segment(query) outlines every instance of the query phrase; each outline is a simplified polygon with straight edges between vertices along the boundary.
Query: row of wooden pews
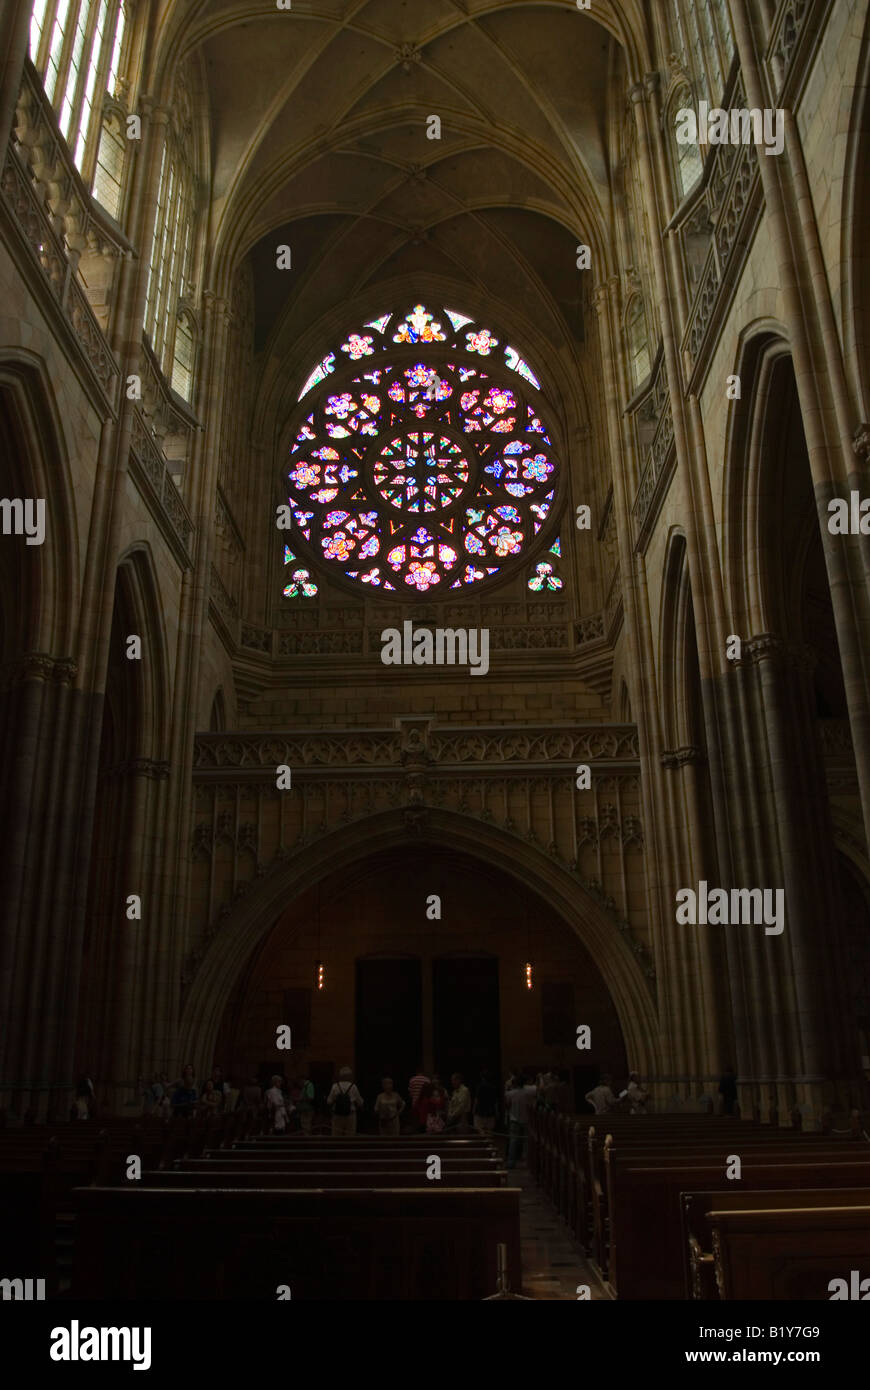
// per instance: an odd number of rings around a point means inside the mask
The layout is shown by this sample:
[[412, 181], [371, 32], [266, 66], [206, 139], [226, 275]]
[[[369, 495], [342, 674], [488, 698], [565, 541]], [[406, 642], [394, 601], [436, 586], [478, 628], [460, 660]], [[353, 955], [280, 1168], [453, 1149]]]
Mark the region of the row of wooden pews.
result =
[[65, 1256], [70, 1244], [74, 1209], [73, 1191], [83, 1185], [100, 1187], [125, 1181], [130, 1156], [137, 1156], [143, 1168], [165, 1169], [178, 1160], [189, 1160], [210, 1147], [232, 1144], [254, 1134], [262, 1121], [256, 1112], [236, 1111], [229, 1115], [170, 1120], [109, 1118], [97, 1123], [90, 1120], [0, 1128], [0, 1209], [3, 1213], [1, 1277], [44, 1277], [48, 1298], [60, 1293], [67, 1272]]
[[800, 1133], [722, 1117], [609, 1115], [577, 1117], [537, 1111], [530, 1125], [530, 1164], [532, 1172], [616, 1296], [629, 1299], [734, 1298], [830, 1298], [829, 1283], [863, 1264], [870, 1279], [870, 1147], [857, 1127], [849, 1137]]
[[[499, 1243], [507, 1247], [508, 1274], [515, 1289], [520, 1286], [519, 1189], [508, 1187], [500, 1159], [488, 1142], [477, 1137], [427, 1136], [326, 1138], [293, 1135], [240, 1140], [224, 1147], [209, 1147], [144, 1172], [140, 1181], [77, 1190], [73, 1297], [85, 1299], [318, 1299], [333, 1300], [482, 1299], [497, 1288]], [[440, 1160], [440, 1177], [434, 1177], [433, 1155]]]

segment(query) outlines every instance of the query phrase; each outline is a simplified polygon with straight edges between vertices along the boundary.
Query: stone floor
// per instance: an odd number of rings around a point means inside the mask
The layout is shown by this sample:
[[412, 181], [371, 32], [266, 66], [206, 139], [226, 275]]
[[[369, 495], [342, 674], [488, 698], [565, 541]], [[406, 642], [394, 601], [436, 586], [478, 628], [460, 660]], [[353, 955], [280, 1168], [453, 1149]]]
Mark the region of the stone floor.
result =
[[523, 1274], [523, 1295], [534, 1300], [577, 1300], [577, 1285], [588, 1284], [592, 1300], [609, 1298], [601, 1283], [557, 1213], [523, 1168], [518, 1168], [509, 1174], [510, 1185], [521, 1187], [520, 1206], [521, 1253]]

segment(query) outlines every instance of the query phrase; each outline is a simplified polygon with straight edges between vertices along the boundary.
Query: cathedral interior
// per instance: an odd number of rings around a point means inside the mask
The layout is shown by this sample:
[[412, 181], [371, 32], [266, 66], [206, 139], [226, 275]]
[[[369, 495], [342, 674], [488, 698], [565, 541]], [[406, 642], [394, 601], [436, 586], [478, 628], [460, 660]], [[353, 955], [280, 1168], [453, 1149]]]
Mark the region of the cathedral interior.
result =
[[[383, 1075], [466, 1078], [561, 1077], [561, 1102], [528, 1120], [524, 1199], [550, 1202], [602, 1297], [648, 1297], [643, 1249], [612, 1239], [637, 1195], [618, 1166], [634, 1141], [626, 1104], [614, 1109], [611, 1213], [553, 1175], [580, 1170], [590, 1089], [639, 1077], [650, 1136], [669, 1123], [701, 1154], [721, 1121], [723, 1162], [743, 1133], [786, 1172], [815, 1140], [832, 1173], [870, 1118], [870, 534], [861, 494], [870, 498], [870, 13], [864, 0], [61, 0], [5, 0], [0, 15], [0, 787], [6, 827], [0, 870], [0, 1185], [21, 1135], [74, 1131], [77, 1098], [123, 1149], [152, 1077], [167, 1077], [310, 1077], [324, 1128], [329, 1088], [349, 1066], [365, 1099], [358, 1141], [377, 1135], [372, 1105]], [[816, 1297], [870, 1245], [870, 1181], [851, 1146], [839, 1179], [780, 1180], [782, 1190], [841, 1186], [853, 1195], [836, 1258], [744, 1296], [737, 1212], [721, 1212], [712, 1293], [699, 1263], [666, 1297]], [[490, 1246], [450, 1295], [415, 1266], [416, 1292], [355, 1295], [311, 1284], [300, 1253], [293, 1297], [480, 1297], [497, 1286]], [[493, 1183], [465, 1235], [505, 1245], [514, 1290], [530, 1287], [503, 1185]], [[107, 1161], [76, 1220], [108, 1268], [123, 1188]], [[680, 122], [704, 103], [733, 117], [684, 143]], [[750, 1246], [789, 1238], [771, 1191]], [[156, 1180], [137, 1194], [158, 1229], [176, 1191]], [[794, 1240], [820, 1252], [832, 1233], [811, 1209]], [[160, 1134], [148, 1170], [196, 1160]], [[36, 1278], [55, 1259], [41, 1245], [17, 1263]], [[100, 1294], [98, 1262], [84, 1251], [80, 1286]], [[781, 149], [764, 143], [761, 111], [780, 121]]]

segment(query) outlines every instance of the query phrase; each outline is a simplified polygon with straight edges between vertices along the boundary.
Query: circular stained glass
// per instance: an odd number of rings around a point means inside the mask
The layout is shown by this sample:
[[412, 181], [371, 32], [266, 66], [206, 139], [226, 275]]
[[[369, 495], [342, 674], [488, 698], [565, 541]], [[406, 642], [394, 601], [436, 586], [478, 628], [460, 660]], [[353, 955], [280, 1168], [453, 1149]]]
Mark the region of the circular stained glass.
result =
[[368, 592], [437, 595], [485, 582], [522, 564], [552, 512], [558, 488], [560, 470], [539, 408], [540, 385], [514, 349], [466, 316], [416, 305], [405, 316], [388, 314], [363, 326], [323, 360], [306, 381], [299, 399], [310, 397], [307, 413], [295, 435], [287, 477], [294, 546], [349, 581], [368, 586]]
[[410, 513], [428, 513], [445, 510], [456, 503], [469, 481], [470, 469], [461, 444], [452, 440], [439, 431], [413, 430], [403, 436], [396, 436], [379, 451], [373, 470], [374, 487], [381, 498], [397, 510], [404, 510]]

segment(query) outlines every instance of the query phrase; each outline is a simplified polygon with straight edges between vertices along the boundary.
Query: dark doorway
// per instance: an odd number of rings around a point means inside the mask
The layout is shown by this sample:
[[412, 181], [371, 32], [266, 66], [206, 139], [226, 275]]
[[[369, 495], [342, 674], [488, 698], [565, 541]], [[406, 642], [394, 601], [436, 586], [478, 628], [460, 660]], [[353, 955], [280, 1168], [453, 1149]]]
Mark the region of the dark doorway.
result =
[[365, 1103], [364, 1117], [371, 1121], [372, 1109], [384, 1076], [392, 1076], [397, 1090], [404, 1096], [408, 1080], [415, 1074], [422, 1058], [422, 987], [421, 964], [415, 957], [357, 959], [356, 965], [356, 1080]]
[[433, 1051], [435, 1068], [444, 1083], [448, 1085], [451, 1072], [459, 1071], [473, 1089], [482, 1066], [488, 1067], [495, 1077], [501, 1074], [498, 958], [494, 957], [449, 957], [433, 960]]

